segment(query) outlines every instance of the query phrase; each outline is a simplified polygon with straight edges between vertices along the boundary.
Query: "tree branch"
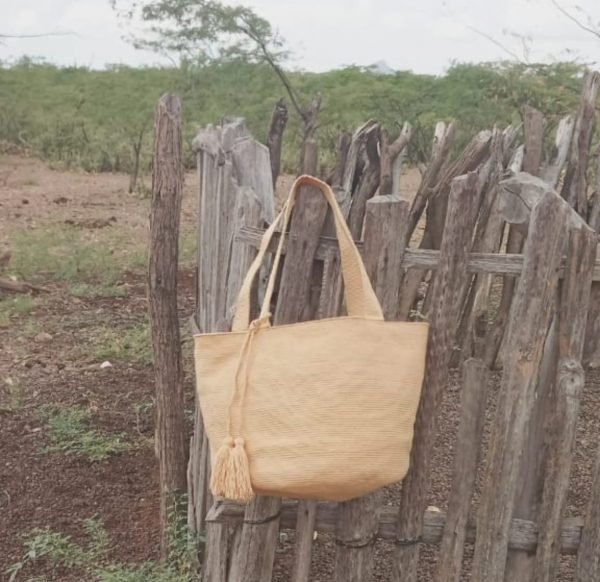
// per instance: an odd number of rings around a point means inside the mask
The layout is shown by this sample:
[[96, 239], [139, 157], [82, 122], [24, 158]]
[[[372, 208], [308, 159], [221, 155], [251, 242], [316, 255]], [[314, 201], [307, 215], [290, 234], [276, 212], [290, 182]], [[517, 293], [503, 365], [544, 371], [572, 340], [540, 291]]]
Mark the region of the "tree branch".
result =
[[514, 52], [509, 49], [495, 38], [480, 30], [468, 24], [464, 24], [465, 27], [486, 39], [491, 42], [509, 55], [514, 59], [521, 63], [527, 63]]
[[297, 113], [306, 124], [309, 121], [307, 113], [301, 107], [298, 99], [289, 79], [281, 67], [276, 63], [264, 41], [254, 30], [250, 22], [242, 18], [246, 26], [238, 25], [239, 31], [246, 35], [258, 45], [265, 59], [277, 75], [284, 86], [287, 93], [294, 108]]
[[75, 33], [71, 31], [67, 31], [65, 32], [56, 32], [33, 34], [16, 34], [18, 35], [0, 33], [0, 38], [11, 39], [26, 39], [48, 37], [63, 36], [70, 35], [74, 35]]
[[568, 11], [556, 0], [551, 0], [552, 4], [565, 16], [573, 22], [579, 27], [583, 30], [592, 34], [598, 38], [600, 38], [600, 30], [592, 28], [584, 23], [575, 16]]

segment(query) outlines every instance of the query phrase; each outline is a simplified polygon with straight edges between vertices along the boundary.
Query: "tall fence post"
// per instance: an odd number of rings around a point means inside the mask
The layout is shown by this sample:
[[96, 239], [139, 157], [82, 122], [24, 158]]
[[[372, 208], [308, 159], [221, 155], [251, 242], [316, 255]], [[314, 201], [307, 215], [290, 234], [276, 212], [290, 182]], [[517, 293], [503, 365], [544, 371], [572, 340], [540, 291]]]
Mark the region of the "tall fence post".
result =
[[428, 350], [428, 366], [425, 377], [421, 400], [416, 420], [414, 438], [410, 461], [410, 470], [403, 483], [397, 534], [398, 541], [392, 575], [395, 582], [416, 582], [420, 542], [422, 531], [429, 469], [435, 435], [437, 417], [443, 392], [448, 382], [448, 368], [452, 352], [455, 326], [457, 322], [456, 311], [463, 301], [462, 295], [466, 290], [463, 284], [467, 272], [468, 252], [472, 239], [475, 215], [471, 210], [471, 199], [478, 179], [475, 173], [455, 178], [452, 182], [446, 223], [440, 253], [440, 263], [435, 283], [430, 324], [431, 328]]
[[180, 510], [178, 497], [186, 492], [188, 447], [185, 428], [182, 360], [177, 303], [178, 250], [180, 217], [183, 189], [182, 128], [181, 102], [177, 96], [168, 94], [161, 97], [157, 105], [155, 116], [155, 130], [150, 221], [150, 238], [148, 280], [149, 317], [154, 361], [157, 412], [156, 419], [156, 449], [159, 463], [160, 493], [161, 553], [164, 559], [169, 553], [168, 541], [170, 512]]
[[[274, 205], [271, 168], [267, 148], [253, 139], [241, 118], [225, 121], [222, 127], [209, 126], [200, 132], [194, 141], [194, 147], [197, 152], [199, 177], [198, 218], [198, 276], [195, 323], [202, 333], [227, 330], [242, 282], [256, 251], [235, 240], [235, 234], [241, 227], [260, 227], [274, 219]], [[207, 437], [204, 433], [200, 409], [197, 405], [194, 435], [192, 439], [189, 469], [189, 490], [188, 523], [193, 532], [205, 534], [203, 582], [223, 582], [227, 581], [232, 530], [226, 524], [206, 522], [205, 517], [213, 501], [208, 486], [210, 475], [210, 462]]]
[[507, 350], [500, 398], [490, 448], [485, 485], [478, 514], [473, 573], [474, 580], [490, 582], [503, 582], [508, 548], [509, 529], [513, 511], [521, 458], [526, 436], [527, 423], [531, 410], [543, 346], [551, 316], [550, 306], [555, 294], [569, 210], [554, 192], [546, 192], [534, 209], [525, 248], [525, 258], [509, 322]]
[[534, 582], [551, 582], [555, 579], [560, 547], [560, 534], [566, 505], [579, 410], [580, 399], [585, 380], [582, 363], [587, 315], [590, 303], [592, 276], [598, 239], [596, 233], [586, 225], [570, 233], [565, 274], [562, 284], [558, 320], [558, 362], [548, 421], [548, 454], [541, 502], [536, 516], [539, 528], [539, 539], [535, 559]]
[[[408, 225], [409, 203], [393, 195], [375, 197], [367, 202], [364, 238], [364, 263], [383, 310], [385, 319], [394, 319], [397, 311], [399, 285], [402, 271], [401, 266], [405, 248], [405, 236]], [[340, 504], [336, 530], [336, 555], [335, 582], [361, 582], [370, 579], [373, 567], [374, 546], [378, 525], [378, 506], [381, 496], [376, 493]]]

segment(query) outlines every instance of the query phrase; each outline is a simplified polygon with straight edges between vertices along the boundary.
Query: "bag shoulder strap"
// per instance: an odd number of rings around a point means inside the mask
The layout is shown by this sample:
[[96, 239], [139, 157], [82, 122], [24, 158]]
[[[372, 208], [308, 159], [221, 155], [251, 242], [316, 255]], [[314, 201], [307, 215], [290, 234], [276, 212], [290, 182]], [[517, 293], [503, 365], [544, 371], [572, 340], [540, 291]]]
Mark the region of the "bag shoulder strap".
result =
[[282, 210], [264, 234], [255, 259], [250, 267], [240, 290], [236, 311], [232, 327], [233, 331], [247, 330], [250, 324], [250, 304], [251, 288], [276, 230], [281, 223], [282, 227], [281, 236], [273, 264], [261, 310], [261, 319], [268, 317], [270, 303], [283, 249], [284, 242], [292, 211], [298, 192], [302, 186], [311, 186], [316, 188], [322, 193], [332, 210], [340, 251], [342, 271], [345, 287], [345, 297], [349, 316], [383, 320], [383, 312], [371, 284], [360, 255], [332, 190], [326, 183], [312, 176], [302, 175], [295, 180]]

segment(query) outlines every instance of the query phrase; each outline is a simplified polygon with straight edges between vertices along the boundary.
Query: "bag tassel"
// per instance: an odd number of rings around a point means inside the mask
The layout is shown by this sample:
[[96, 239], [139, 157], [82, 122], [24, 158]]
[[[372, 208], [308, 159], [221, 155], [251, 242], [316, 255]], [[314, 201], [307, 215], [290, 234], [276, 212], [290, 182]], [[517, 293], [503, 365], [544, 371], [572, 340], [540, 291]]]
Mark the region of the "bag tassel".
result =
[[251, 482], [248, 457], [245, 448], [245, 442], [243, 438], [226, 437], [216, 454], [213, 465], [210, 485], [212, 493], [217, 496], [241, 503], [247, 503], [255, 497]]

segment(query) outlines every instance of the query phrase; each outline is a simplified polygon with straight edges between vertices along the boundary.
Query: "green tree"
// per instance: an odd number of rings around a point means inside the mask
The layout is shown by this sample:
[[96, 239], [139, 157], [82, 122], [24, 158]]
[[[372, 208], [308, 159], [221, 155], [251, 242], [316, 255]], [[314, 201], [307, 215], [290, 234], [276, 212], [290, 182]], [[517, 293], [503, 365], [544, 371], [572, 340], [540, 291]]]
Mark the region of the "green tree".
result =
[[322, 101], [318, 95], [308, 106], [303, 104], [304, 100], [282, 67], [289, 54], [282, 39], [268, 22], [250, 8], [239, 5], [228, 5], [216, 0], [110, 0], [114, 9], [126, 19], [144, 22], [146, 28], [138, 34], [133, 34], [130, 39], [136, 47], [153, 50], [164, 55], [176, 54], [181, 61], [201, 66], [238, 61], [254, 64], [267, 64], [280, 81], [303, 125], [303, 142], [314, 136], [317, 128], [317, 119]]

